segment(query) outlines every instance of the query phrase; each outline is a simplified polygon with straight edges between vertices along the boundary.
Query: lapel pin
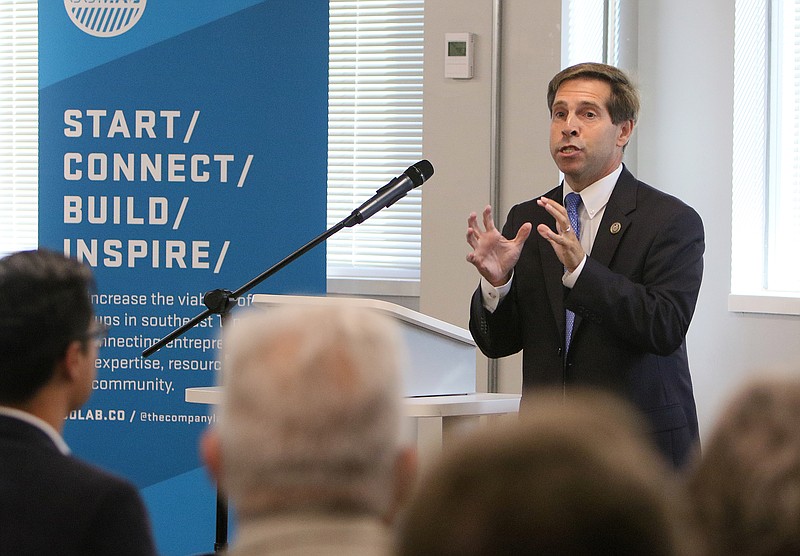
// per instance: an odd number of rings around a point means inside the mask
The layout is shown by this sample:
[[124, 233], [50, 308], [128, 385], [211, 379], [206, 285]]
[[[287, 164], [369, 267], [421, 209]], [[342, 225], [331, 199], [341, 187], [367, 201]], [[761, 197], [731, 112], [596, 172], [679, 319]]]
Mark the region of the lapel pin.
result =
[[617, 234], [621, 229], [621, 224], [618, 222], [614, 222], [611, 226], [609, 231], [613, 234]]

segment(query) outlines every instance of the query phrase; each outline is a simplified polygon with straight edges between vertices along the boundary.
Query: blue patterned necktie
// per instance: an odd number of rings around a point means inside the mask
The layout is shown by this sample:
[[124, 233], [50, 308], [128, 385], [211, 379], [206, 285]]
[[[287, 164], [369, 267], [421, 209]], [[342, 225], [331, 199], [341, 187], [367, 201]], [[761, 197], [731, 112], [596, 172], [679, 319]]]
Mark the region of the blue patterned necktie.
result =
[[[577, 238], [580, 239], [580, 222], [578, 216], [578, 208], [581, 202], [581, 198], [579, 194], [575, 193], [569, 193], [565, 198], [565, 206], [571, 226]], [[565, 340], [566, 350], [568, 351], [571, 339], [575, 316], [573, 312], [567, 309], [565, 313], [566, 315], [566, 333]]]

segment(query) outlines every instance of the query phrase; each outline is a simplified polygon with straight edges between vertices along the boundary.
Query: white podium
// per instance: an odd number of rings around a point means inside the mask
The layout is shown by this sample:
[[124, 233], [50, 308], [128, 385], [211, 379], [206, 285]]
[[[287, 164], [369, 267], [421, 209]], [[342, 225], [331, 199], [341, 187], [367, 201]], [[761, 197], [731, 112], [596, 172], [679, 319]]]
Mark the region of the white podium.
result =
[[[469, 429], [478, 425], [481, 418], [518, 413], [521, 395], [517, 394], [487, 393], [473, 393], [458, 395], [407, 397], [404, 405], [406, 417], [413, 418], [419, 462], [424, 466], [431, 462], [441, 451], [448, 438], [455, 438], [460, 431]], [[185, 393], [185, 402], [212, 405], [219, 404], [223, 398], [220, 386], [186, 388]]]
[[405, 395], [410, 397], [423, 396], [468, 394], [476, 392], [476, 345], [468, 331], [451, 324], [389, 302], [363, 298], [273, 295], [258, 294], [253, 296], [253, 306], [268, 309], [279, 305], [342, 304], [368, 308], [387, 315], [399, 323], [407, 347], [408, 359], [404, 374]]
[[[412, 310], [384, 301], [360, 298], [270, 295], [260, 294], [253, 297], [254, 306], [266, 309], [287, 304], [347, 304], [372, 309], [388, 315], [398, 322], [408, 349], [408, 361], [404, 373], [406, 394], [405, 413], [416, 422], [415, 430], [420, 462], [423, 466], [437, 455], [449, 436], [455, 436], [457, 431], [475, 426], [480, 419], [487, 416], [517, 413], [520, 401], [520, 394], [476, 393], [476, 345], [467, 330]], [[190, 403], [216, 404], [221, 401], [220, 387], [198, 387], [185, 390], [185, 400]]]

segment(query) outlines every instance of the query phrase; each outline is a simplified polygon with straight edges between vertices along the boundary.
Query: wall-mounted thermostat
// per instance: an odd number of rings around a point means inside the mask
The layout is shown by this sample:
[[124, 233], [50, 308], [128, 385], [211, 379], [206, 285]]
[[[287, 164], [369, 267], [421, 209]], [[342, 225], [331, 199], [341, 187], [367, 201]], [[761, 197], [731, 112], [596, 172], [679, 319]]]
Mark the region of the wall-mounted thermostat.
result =
[[473, 77], [474, 39], [474, 33], [446, 33], [445, 62], [445, 78], [453, 78], [468, 79]]

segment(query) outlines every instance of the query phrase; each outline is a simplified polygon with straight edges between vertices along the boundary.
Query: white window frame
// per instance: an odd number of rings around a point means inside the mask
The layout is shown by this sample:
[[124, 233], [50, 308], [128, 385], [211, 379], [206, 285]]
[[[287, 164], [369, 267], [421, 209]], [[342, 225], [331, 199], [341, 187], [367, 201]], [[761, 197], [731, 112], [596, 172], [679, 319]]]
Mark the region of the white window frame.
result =
[[[769, 284], [770, 256], [775, 257], [773, 239], [776, 233], [775, 203], [782, 193], [780, 188], [786, 186], [778, 182], [777, 147], [781, 144], [778, 135], [782, 118], [779, 113], [778, 78], [781, 47], [777, 42], [780, 35], [777, 28], [783, 18], [778, 12], [779, 5], [771, 0], [736, 0], [736, 18], [734, 80], [732, 218], [731, 289], [727, 307], [731, 312], [800, 315], [800, 292], [771, 289]], [[789, 253], [784, 255], [797, 259], [796, 254]]]
[[568, 67], [577, 63], [590, 62], [597, 62], [617, 65], [619, 60], [620, 0], [562, 0], [562, 18], [565, 30], [562, 34], [562, 67]]

